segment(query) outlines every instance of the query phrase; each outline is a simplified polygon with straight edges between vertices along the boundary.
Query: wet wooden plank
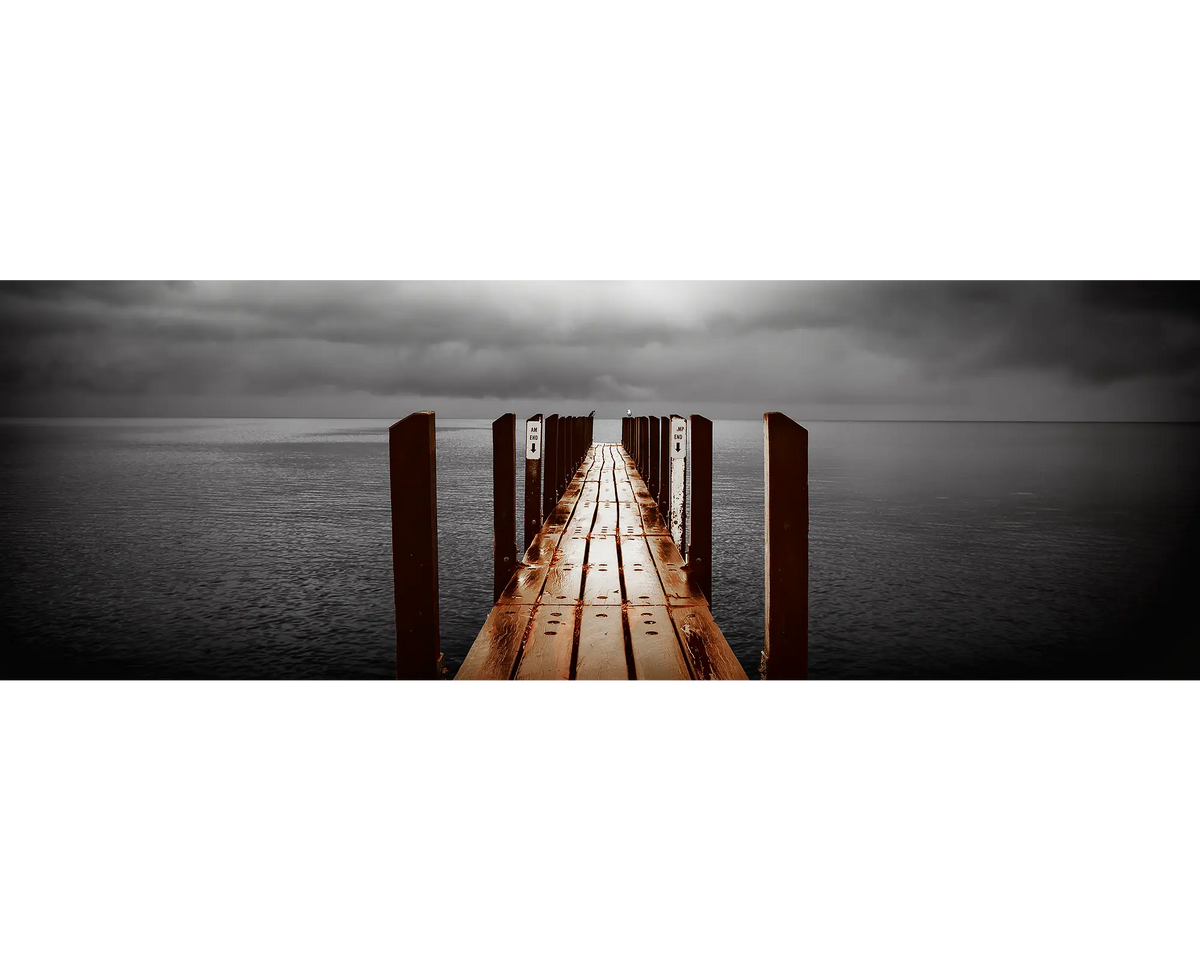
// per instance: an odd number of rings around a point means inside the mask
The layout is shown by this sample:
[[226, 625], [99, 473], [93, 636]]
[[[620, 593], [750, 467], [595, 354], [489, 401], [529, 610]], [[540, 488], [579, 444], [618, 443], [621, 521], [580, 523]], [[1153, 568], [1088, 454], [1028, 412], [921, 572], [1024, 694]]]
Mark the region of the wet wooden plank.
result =
[[599, 499], [602, 501], [612, 502], [617, 500], [617, 493], [614, 475], [611, 462], [605, 464], [600, 475], [599, 490]]
[[641, 520], [644, 533], [648, 536], [669, 536], [670, 532], [666, 519], [660, 511], [657, 502], [649, 494], [642, 479], [635, 472], [631, 477], [631, 486], [635, 493], [637, 505], [641, 515]]
[[663, 590], [670, 605], [707, 603], [702, 594], [694, 588], [689, 579], [677, 546], [670, 537], [652, 536], [645, 539], [663, 586]]
[[602, 605], [620, 605], [622, 601], [620, 571], [618, 563], [617, 540], [616, 535], [598, 535], [594, 533], [589, 541], [586, 575], [584, 580], [582, 600], [585, 604]]
[[545, 534], [561, 534], [565, 533], [578, 500], [573, 498], [559, 500], [558, 504], [546, 522], [546, 526], [541, 528], [541, 532]]
[[700, 680], [744, 680], [748, 679], [712, 616], [706, 604], [669, 608], [670, 615], [680, 640], [680, 645], [688, 661], [693, 677]]
[[656, 503], [639, 503], [643, 531], [645, 536], [669, 536], [670, 532], [665, 519], [661, 514]]
[[584, 564], [588, 546], [588, 538], [581, 536], [563, 537], [560, 548], [549, 568], [543, 591], [543, 598], [548, 602], [572, 602], [579, 598], [581, 593], [585, 569]]
[[635, 498], [640, 504], [645, 503], [656, 503], [647, 486], [644, 478], [637, 472], [635, 467], [631, 463], [628, 467], [627, 479], [633, 491]]
[[627, 611], [635, 680], [687, 680], [692, 678], [688, 666], [679, 643], [669, 610], [665, 606], [631, 607]]
[[645, 532], [640, 519], [640, 514], [635, 505], [621, 506], [618, 534], [622, 537], [633, 537], [644, 536]]
[[630, 679], [625, 647], [622, 609], [619, 605], [607, 608], [589, 607], [585, 605], [580, 610], [579, 633], [576, 674], [577, 680], [623, 680]]
[[611, 536], [616, 534], [618, 522], [618, 506], [615, 501], [602, 501], [596, 505], [595, 515], [591, 529], [591, 535]]
[[529, 547], [522, 559], [523, 564], [532, 566], [550, 563], [558, 546], [561, 534], [541, 532]]
[[510, 679], [533, 614], [533, 606], [500, 602], [494, 607], [456, 675], [455, 680], [506, 680]]
[[533, 619], [518, 666], [515, 679], [521, 680], [540, 679], [569, 679], [574, 641], [574, 633], [577, 609], [576, 604], [549, 604], [543, 603], [534, 608]]
[[597, 451], [590, 462], [586, 464], [587, 468], [584, 475], [586, 483], [598, 483], [603, 466], [603, 458], [601, 452]]
[[585, 500], [577, 503], [566, 532], [571, 536], [588, 536], [592, 530], [595, 512], [598, 505], [595, 500]]
[[659, 575], [645, 538], [639, 537], [622, 536], [620, 540], [621, 556], [621, 565], [627, 603], [638, 606], [649, 605], [665, 605], [667, 601]]
[[501, 593], [498, 602], [515, 603], [529, 605], [536, 603], [540, 597], [550, 569], [550, 564], [544, 563], [535, 565], [520, 565]]

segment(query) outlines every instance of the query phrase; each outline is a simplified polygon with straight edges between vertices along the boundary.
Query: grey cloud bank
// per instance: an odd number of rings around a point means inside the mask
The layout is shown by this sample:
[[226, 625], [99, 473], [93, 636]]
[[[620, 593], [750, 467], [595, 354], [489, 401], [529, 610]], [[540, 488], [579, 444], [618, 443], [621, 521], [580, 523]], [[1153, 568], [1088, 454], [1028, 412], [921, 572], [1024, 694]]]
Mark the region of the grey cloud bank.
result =
[[780, 408], [799, 418], [1068, 419], [1193, 420], [1200, 410], [1200, 308], [1196, 283], [953, 282], [615, 283], [310, 283], [13, 282], [0, 285], [0, 413], [9, 416], [400, 416], [416, 408], [433, 408], [444, 416], [494, 416], [507, 408], [620, 415], [630, 406], [741, 418]]

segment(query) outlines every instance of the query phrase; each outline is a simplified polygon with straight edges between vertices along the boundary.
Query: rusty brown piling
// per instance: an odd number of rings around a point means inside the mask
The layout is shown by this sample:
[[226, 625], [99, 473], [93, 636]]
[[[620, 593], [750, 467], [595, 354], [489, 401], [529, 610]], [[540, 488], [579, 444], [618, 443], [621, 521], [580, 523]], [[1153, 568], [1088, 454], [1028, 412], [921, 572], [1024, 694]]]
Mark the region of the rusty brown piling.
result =
[[765, 522], [765, 650], [763, 656], [763, 676], [768, 679], [807, 679], [809, 596], [808, 569], [808, 431], [781, 412], [764, 413]]
[[559, 499], [564, 495], [569, 482], [575, 471], [575, 464], [577, 437], [577, 417], [566, 417], [562, 419], [563, 439], [563, 455], [560, 460]]
[[712, 605], [712, 479], [712, 421], [700, 415], [691, 415], [689, 419], [691, 478], [687, 564], [689, 573], [694, 583]]
[[564, 489], [563, 478], [569, 459], [569, 445], [570, 441], [569, 418], [560, 416], [558, 423], [559, 451], [556, 464], [555, 487], [555, 504], [560, 499]]
[[545, 416], [544, 425], [544, 467], [542, 506], [542, 516], [547, 517], [552, 512], [557, 501], [557, 468], [559, 453], [558, 433], [557, 429], [559, 417], [555, 414]]
[[494, 578], [493, 603], [495, 603], [518, 564], [516, 522], [515, 458], [516, 448], [515, 413], [507, 413], [494, 421], [492, 426], [493, 460], [494, 565]]
[[389, 427], [389, 459], [395, 616], [396, 620], [396, 674], [398, 679], [434, 679], [441, 669], [439, 614], [437, 517], [435, 438], [435, 414], [429, 410], [412, 414]]
[[648, 490], [657, 503], [658, 495], [659, 473], [659, 421], [657, 417], [648, 417], [649, 443], [648, 470], [645, 478]]
[[539, 414], [527, 419], [525, 449], [524, 549], [527, 550], [537, 536], [542, 524], [541, 505], [542, 501], [541, 478], [544, 450], [543, 417]]
[[650, 447], [649, 428], [649, 417], [644, 416], [639, 418], [639, 453], [640, 471], [644, 478], [649, 472], [649, 451]]
[[660, 427], [660, 445], [658, 505], [661, 515], [666, 517], [668, 513], [669, 502], [670, 473], [669, 468], [669, 418], [662, 415], [659, 419]]

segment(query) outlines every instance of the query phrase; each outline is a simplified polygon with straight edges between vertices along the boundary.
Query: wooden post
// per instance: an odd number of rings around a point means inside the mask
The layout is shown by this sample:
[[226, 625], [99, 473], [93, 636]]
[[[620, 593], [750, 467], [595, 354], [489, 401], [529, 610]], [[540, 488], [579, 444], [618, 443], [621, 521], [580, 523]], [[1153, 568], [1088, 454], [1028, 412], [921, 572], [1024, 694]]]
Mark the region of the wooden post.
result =
[[553, 511], [558, 499], [556, 492], [556, 466], [559, 455], [559, 451], [557, 431], [558, 415], [552, 414], [545, 417], [544, 426], [544, 460], [545, 466], [543, 482], [542, 516], [548, 517]]
[[526, 420], [525, 465], [525, 510], [524, 527], [525, 531], [524, 548], [527, 551], [539, 532], [542, 524], [541, 505], [541, 469], [544, 450], [543, 417], [539, 414]]
[[659, 421], [657, 417], [648, 417], [649, 435], [649, 447], [648, 472], [646, 480], [648, 489], [652, 497], [657, 501], [658, 497], [659, 473]]
[[687, 421], [679, 415], [671, 415], [670, 422], [669, 458], [670, 462], [670, 478], [669, 530], [681, 553], [685, 552], [685, 530], [684, 523], [686, 503]]
[[687, 563], [689, 574], [697, 588], [701, 590], [711, 606], [712, 594], [712, 448], [712, 421], [700, 415], [691, 415], [689, 424], [691, 471], [691, 501], [690, 506]]
[[670, 430], [668, 417], [659, 417], [660, 426], [659, 498], [658, 503], [660, 512], [664, 517], [668, 516], [670, 480], [669, 457], [670, 445], [669, 438]]
[[629, 443], [628, 440], [628, 417], [622, 417], [621, 426], [621, 443], [622, 447], [628, 450]]
[[649, 417], [640, 417], [641, 429], [640, 446], [643, 476], [643, 480], [649, 475], [650, 471], [649, 453], [650, 449], [650, 442]]
[[574, 471], [573, 463], [574, 457], [575, 433], [575, 417], [569, 417], [565, 423], [567, 457], [563, 460], [560, 488], [562, 494], [564, 494]]
[[807, 678], [809, 595], [808, 570], [808, 431], [782, 413], [771, 412], [764, 415], [765, 527], [765, 649], [762, 660], [762, 675], [770, 679], [803, 679]]
[[492, 423], [493, 455], [494, 566], [494, 589], [493, 603], [497, 601], [517, 565], [515, 455], [516, 449], [515, 414], [507, 413]]
[[441, 671], [439, 612], [437, 514], [435, 439], [435, 414], [429, 410], [412, 414], [389, 427], [389, 458], [395, 615], [397, 632], [396, 675], [398, 679], [435, 679]]
[[565, 489], [563, 479], [569, 458], [569, 441], [568, 418], [560, 417], [558, 425], [559, 441], [559, 453], [556, 464], [555, 491], [556, 502], [560, 499]]

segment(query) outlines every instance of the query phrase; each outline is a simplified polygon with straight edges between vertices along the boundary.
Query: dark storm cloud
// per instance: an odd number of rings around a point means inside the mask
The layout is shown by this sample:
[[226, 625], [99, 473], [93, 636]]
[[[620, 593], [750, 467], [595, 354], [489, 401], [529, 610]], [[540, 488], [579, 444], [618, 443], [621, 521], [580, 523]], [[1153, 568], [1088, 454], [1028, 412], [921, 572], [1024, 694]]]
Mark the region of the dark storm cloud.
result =
[[86, 405], [86, 397], [123, 398], [149, 413], [157, 397], [204, 397], [373, 396], [588, 399], [628, 402], [678, 398], [736, 404], [935, 404], [986, 417], [995, 398], [1038, 389], [1074, 417], [1095, 397], [1107, 396], [1110, 416], [1127, 390], [1173, 415], [1192, 415], [1182, 408], [1200, 394], [1200, 319], [1195, 284], [993, 283], [717, 283], [713, 284], [277, 283], [9, 283], [0, 285], [0, 392], [7, 410], [27, 412], [53, 400]]
[[1079, 284], [1087, 301], [1095, 305], [1179, 314], [1200, 321], [1200, 284], [1193, 282], [1088, 281]]
[[[403, 345], [463, 342], [475, 347], [519, 347], [532, 344], [588, 345], [609, 342], [613, 321], [637, 312], [622, 304], [620, 318], [603, 301], [571, 304], [569, 310], [550, 314], [543, 298], [524, 299], [518, 292], [497, 297], [496, 285], [453, 284], [317, 283], [244, 283], [221, 285], [178, 283], [40, 283], [0, 283], [0, 316], [6, 319], [9, 335], [41, 337], [49, 333], [102, 332], [109, 336], [151, 335], [161, 340], [309, 340], [370, 345]], [[636, 346], [663, 340], [668, 333], [651, 310], [646, 310], [623, 333], [623, 343]]]
[[1012, 369], [1050, 369], [1084, 381], [1101, 384], [1142, 377], [1194, 377], [1200, 369], [1200, 285], [1193, 283], [1096, 282], [883, 282], [821, 285], [806, 297], [796, 289], [756, 316], [740, 317], [746, 329], [778, 332], [807, 328], [838, 328], [851, 333], [861, 345], [876, 351], [913, 360], [927, 368], [965, 374]]

